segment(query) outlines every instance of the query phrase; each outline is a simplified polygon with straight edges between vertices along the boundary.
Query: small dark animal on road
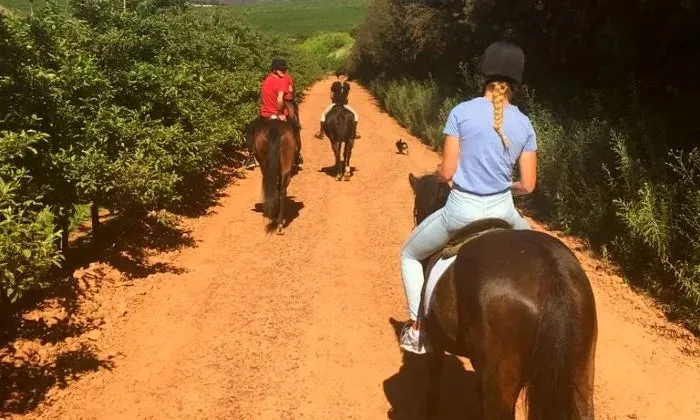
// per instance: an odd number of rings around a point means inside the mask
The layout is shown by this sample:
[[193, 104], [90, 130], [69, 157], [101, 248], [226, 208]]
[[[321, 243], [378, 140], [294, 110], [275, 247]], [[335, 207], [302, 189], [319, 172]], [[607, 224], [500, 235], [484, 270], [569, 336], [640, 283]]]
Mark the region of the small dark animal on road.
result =
[[399, 153], [404, 154], [402, 153], [408, 154], [408, 144], [404, 141], [401, 139], [399, 139], [395, 144]]

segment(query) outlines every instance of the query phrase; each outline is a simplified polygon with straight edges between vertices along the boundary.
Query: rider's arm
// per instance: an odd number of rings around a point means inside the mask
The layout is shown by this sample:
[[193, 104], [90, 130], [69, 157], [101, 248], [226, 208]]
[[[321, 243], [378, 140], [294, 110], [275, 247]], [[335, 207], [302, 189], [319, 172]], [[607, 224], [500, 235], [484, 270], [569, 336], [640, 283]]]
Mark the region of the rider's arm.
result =
[[512, 183], [512, 193], [515, 195], [521, 195], [528, 194], [534, 191], [536, 183], [537, 162], [536, 151], [525, 151], [520, 154], [519, 160], [520, 180]]
[[437, 174], [446, 181], [451, 181], [456, 171], [460, 148], [459, 141], [459, 127], [456, 107], [450, 111], [443, 130], [445, 137], [443, 145], [442, 162], [438, 167]]
[[284, 109], [284, 96], [285, 92], [282, 90], [280, 90], [277, 95], [277, 99], [276, 102], [278, 110], [281, 111]]
[[536, 152], [537, 148], [536, 135], [534, 129], [531, 124], [528, 124], [528, 138], [520, 155], [518, 161], [520, 176], [520, 180], [512, 183], [512, 193], [515, 195], [522, 195], [531, 193], [535, 189], [537, 168], [537, 159]]
[[459, 155], [460, 147], [459, 140], [456, 136], [450, 135], [446, 135], [443, 145], [442, 162], [438, 167], [437, 174], [446, 181], [451, 181], [456, 171]]
[[337, 81], [333, 83], [330, 90], [330, 97], [331, 103], [334, 99], [334, 95], [335, 95], [337, 90], [340, 90], [342, 86]]

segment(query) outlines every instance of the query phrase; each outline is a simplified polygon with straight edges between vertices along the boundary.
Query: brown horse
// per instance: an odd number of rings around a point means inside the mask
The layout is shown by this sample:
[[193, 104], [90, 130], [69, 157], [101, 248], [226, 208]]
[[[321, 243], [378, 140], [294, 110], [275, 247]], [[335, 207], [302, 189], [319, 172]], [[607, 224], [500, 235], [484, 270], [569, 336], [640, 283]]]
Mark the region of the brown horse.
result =
[[[445, 351], [470, 358], [476, 374], [483, 420], [515, 420], [515, 405], [521, 390], [526, 389], [528, 420], [589, 420], [594, 418], [593, 396], [595, 351], [597, 339], [597, 318], [594, 296], [588, 278], [574, 254], [559, 240], [544, 233], [528, 230], [513, 230], [504, 220], [486, 219], [467, 226], [458, 236], [473, 235], [458, 251], [456, 259], [435, 287], [424, 323], [433, 351], [429, 356], [430, 381], [426, 407], [429, 415], [436, 415], [438, 406], [440, 374]], [[410, 174], [409, 180], [415, 194], [414, 213], [417, 224], [445, 204], [451, 187], [433, 174], [417, 178]], [[439, 257], [439, 252], [426, 262], [426, 273]]]
[[[336, 178], [339, 182], [342, 179], [349, 181], [352, 175], [350, 164], [350, 160], [355, 139], [354, 116], [351, 111], [340, 105], [335, 105], [327, 114], [324, 126], [324, 131], [330, 140], [335, 159]], [[341, 147], [344, 142], [343, 160], [341, 162]]]
[[284, 216], [284, 204], [293, 172], [293, 166], [295, 158], [296, 140], [296, 131], [291, 122], [272, 119], [267, 119], [259, 117], [252, 124], [247, 134], [254, 145], [255, 158], [259, 162], [263, 177], [263, 215], [271, 220], [268, 230], [270, 233], [276, 226], [277, 234], [283, 234], [285, 221]]

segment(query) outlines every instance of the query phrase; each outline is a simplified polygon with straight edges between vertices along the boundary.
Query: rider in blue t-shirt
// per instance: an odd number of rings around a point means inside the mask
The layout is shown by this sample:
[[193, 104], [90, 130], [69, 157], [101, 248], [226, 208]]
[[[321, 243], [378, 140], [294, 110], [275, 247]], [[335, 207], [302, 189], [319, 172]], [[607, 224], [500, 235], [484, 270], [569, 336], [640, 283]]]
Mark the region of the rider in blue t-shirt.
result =
[[[428, 339], [422, 331], [418, 316], [418, 310], [424, 278], [423, 267], [421, 261], [443, 248], [453, 234], [476, 220], [487, 218], [501, 218], [512, 224], [515, 229], [529, 229], [529, 225], [520, 215], [514, 205], [513, 195], [528, 194], [534, 190], [536, 179], [536, 136], [530, 120], [515, 106], [509, 102], [513, 86], [521, 83], [524, 64], [524, 53], [518, 46], [504, 42], [495, 42], [488, 47], [482, 59], [481, 71], [484, 78], [483, 96], [459, 104], [451, 110], [443, 132], [445, 136], [442, 161], [437, 174], [453, 185], [445, 206], [422, 221], [413, 231], [404, 245], [401, 256], [401, 271], [411, 319], [404, 327], [401, 337], [401, 347], [406, 351], [421, 354], [430, 350]], [[517, 161], [521, 176], [519, 181], [512, 181], [512, 172]]]

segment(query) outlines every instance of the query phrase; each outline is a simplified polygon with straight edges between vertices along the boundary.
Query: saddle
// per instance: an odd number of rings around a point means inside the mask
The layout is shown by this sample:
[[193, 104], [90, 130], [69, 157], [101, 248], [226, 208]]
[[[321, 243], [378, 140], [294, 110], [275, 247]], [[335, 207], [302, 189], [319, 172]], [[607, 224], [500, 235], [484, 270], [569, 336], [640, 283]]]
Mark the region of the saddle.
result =
[[449, 241], [440, 253], [441, 258], [449, 258], [457, 255], [462, 246], [474, 239], [488, 232], [496, 230], [511, 229], [512, 227], [509, 223], [504, 220], [496, 218], [488, 218], [473, 222], [457, 232]]

